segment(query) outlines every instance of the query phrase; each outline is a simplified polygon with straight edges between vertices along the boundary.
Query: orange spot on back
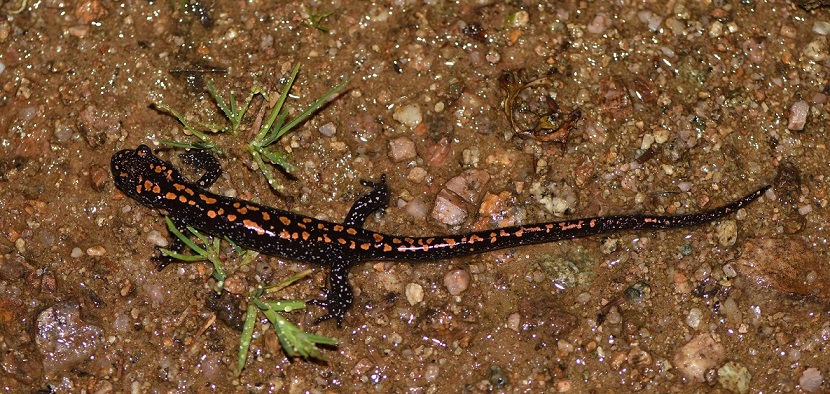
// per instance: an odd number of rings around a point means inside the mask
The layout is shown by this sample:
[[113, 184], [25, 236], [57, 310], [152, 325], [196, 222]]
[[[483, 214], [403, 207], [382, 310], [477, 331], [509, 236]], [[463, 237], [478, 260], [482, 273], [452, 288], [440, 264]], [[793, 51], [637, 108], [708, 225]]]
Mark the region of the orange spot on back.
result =
[[200, 194], [199, 197], [201, 200], [208, 204], [214, 204], [218, 201], [215, 198], [209, 197], [203, 194]]
[[247, 219], [246, 219], [242, 221], [244, 222], [243, 223], [247, 228], [252, 229], [260, 235], [264, 235], [265, 231], [259, 224], [251, 220]]

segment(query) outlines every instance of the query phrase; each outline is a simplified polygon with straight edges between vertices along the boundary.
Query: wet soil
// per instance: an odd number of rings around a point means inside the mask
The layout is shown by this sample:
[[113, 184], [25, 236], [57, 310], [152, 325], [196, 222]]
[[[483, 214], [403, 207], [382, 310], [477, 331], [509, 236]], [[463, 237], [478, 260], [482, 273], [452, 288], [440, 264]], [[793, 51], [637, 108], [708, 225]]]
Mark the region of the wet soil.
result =
[[[645, 391], [824, 392], [830, 389], [830, 339], [828, 214], [828, 10], [806, 11], [787, 1], [695, 2], [564, 1], [204, 2], [182, 8], [168, 1], [68, 1], [0, 2], [0, 387], [7, 392], [530, 392]], [[216, 308], [209, 264], [175, 264], [158, 273], [151, 259], [168, 238], [162, 217], [115, 190], [108, 165], [113, 152], [146, 143], [177, 164], [178, 150], [159, 145], [161, 140], [191, 141], [181, 124], [152, 104], [161, 102], [181, 111], [188, 119], [222, 124], [222, 116], [205, 89], [206, 80], [242, 98], [255, 84], [277, 93], [297, 62], [303, 65], [288, 102], [295, 114], [346, 78], [347, 90], [277, 143], [278, 150], [291, 153], [292, 172], [278, 175], [284, 193], [272, 191], [244, 149], [263, 101], [257, 97], [239, 135], [216, 134], [225, 173], [212, 190], [320, 218], [342, 220], [355, 198], [367, 191], [359, 182], [386, 174], [394, 198], [385, 213], [369, 217], [367, 228], [402, 235], [446, 234], [511, 224], [625, 213], [681, 214], [725, 204], [767, 183], [774, 187], [758, 201], [719, 223], [663, 232], [630, 232], [506, 250], [469, 258], [422, 264], [363, 264], [350, 269], [357, 300], [340, 329], [332, 321], [313, 326], [319, 307], [285, 315], [308, 331], [339, 338], [339, 346], [325, 349], [326, 362], [287, 358], [264, 318], [257, 324], [246, 369], [236, 375], [238, 298]], [[277, 297], [313, 299], [325, 284], [326, 268], [261, 255], [253, 264], [228, 266], [243, 294], [261, 278], [277, 280], [311, 267], [315, 274]], [[526, 130], [540, 124], [555, 124], [579, 108], [582, 118], [548, 141]], [[505, 112], [505, 75], [511, 81], [545, 81], [522, 90]], [[459, 182], [474, 185], [462, 196], [445, 190]], [[436, 200], [451, 210], [452, 216], [432, 215]], [[332, 12], [314, 28], [308, 18]]]

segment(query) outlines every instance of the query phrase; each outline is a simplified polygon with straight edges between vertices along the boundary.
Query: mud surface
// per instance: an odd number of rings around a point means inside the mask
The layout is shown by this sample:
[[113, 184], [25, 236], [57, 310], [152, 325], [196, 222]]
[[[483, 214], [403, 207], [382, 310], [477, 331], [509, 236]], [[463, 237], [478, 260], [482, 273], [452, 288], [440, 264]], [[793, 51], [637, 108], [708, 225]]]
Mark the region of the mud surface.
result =
[[[7, 392], [476, 392], [624, 392], [642, 390], [657, 392], [827, 392], [830, 360], [828, 209], [828, 10], [806, 11], [785, 1], [560, 2], [422, 1], [364, 2], [207, 2], [179, 9], [169, 1], [68, 1], [0, 2], [0, 386]], [[152, 104], [164, 102], [193, 121], [225, 123], [204, 85], [211, 80], [222, 93], [244, 97], [255, 84], [277, 93], [297, 62], [303, 65], [288, 102], [295, 114], [347, 78], [346, 91], [277, 143], [277, 150], [291, 154], [292, 174], [278, 174], [284, 193], [272, 191], [245, 150], [264, 101], [256, 97], [239, 133], [212, 136], [226, 154], [220, 157], [225, 173], [211, 190], [319, 218], [342, 221], [354, 199], [368, 190], [359, 183], [386, 174], [394, 197], [385, 214], [369, 217], [366, 228], [403, 235], [447, 234], [512, 224], [625, 213], [681, 214], [725, 204], [767, 183], [774, 187], [759, 200], [728, 219], [695, 228], [658, 232], [624, 233], [500, 251], [469, 258], [425, 264], [363, 264], [350, 269], [357, 300], [339, 330], [333, 322], [310, 325], [323, 311], [314, 307], [284, 315], [307, 330], [339, 338], [341, 345], [325, 349], [326, 363], [287, 358], [265, 318], [257, 323], [247, 367], [237, 376], [238, 325], [247, 292], [260, 281], [271, 283], [310, 267], [315, 274], [274, 298], [318, 298], [327, 268], [262, 255], [248, 265], [229, 263], [230, 285], [240, 296], [216, 300], [210, 264], [175, 264], [158, 273], [151, 258], [169, 240], [162, 217], [115, 190], [108, 165], [113, 152], [145, 143], [179, 166], [178, 150], [159, 145], [160, 140], [193, 141], [178, 121]], [[315, 28], [308, 21], [331, 11]]]

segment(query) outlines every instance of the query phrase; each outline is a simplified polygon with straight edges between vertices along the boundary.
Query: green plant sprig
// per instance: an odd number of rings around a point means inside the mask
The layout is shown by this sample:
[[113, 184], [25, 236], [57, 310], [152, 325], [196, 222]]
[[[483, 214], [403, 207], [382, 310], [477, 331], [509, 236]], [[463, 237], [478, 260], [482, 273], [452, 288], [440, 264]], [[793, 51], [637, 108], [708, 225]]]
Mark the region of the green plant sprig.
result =
[[299, 300], [291, 300], [273, 301], [260, 299], [263, 294], [280, 290], [311, 274], [313, 270], [309, 269], [287, 278], [279, 283], [271, 286], [259, 287], [250, 295], [250, 299], [247, 309], [237, 360], [237, 372], [240, 373], [245, 368], [256, 321], [257, 309], [262, 312], [274, 328], [277, 336], [284, 350], [289, 357], [302, 357], [306, 359], [312, 358], [325, 361], [325, 356], [316, 345], [320, 344], [332, 346], [338, 343], [338, 339], [304, 332], [297, 326], [281, 316], [278, 312], [288, 312], [306, 308], [306, 302]]
[[227, 275], [219, 258], [221, 249], [220, 238], [216, 237], [210, 239], [191, 226], [187, 226], [187, 230], [201, 241], [205, 246], [204, 249], [190, 239], [180, 231], [176, 227], [169, 216], [165, 216], [165, 220], [168, 230], [189, 248], [197, 254], [195, 255], [186, 255], [163, 248], [159, 250], [165, 255], [180, 260], [188, 262], [204, 261], [206, 260], [212, 262], [214, 270], [213, 276], [217, 281], [217, 292], [221, 293]]
[[268, 95], [264, 88], [258, 85], [254, 85], [246, 98], [240, 106], [235, 99], [233, 92], [230, 93], [227, 105], [224, 100], [218, 92], [211, 81], [207, 81], [207, 86], [210, 93], [217, 105], [231, 124], [231, 134], [236, 135], [242, 123], [244, 117], [256, 95], [261, 95], [267, 101]]
[[335, 94], [347, 85], [349, 81], [345, 80], [330, 90], [294, 119], [286, 124], [285, 122], [288, 116], [288, 111], [284, 107], [285, 102], [300, 70], [300, 64], [296, 64], [268, 117], [257, 134], [247, 147], [259, 169], [268, 182], [269, 186], [281, 192], [282, 188], [268, 169], [263, 159], [290, 172], [293, 168], [288, 161], [288, 155], [280, 152], [276, 152], [268, 148], [272, 144], [313, 114]]

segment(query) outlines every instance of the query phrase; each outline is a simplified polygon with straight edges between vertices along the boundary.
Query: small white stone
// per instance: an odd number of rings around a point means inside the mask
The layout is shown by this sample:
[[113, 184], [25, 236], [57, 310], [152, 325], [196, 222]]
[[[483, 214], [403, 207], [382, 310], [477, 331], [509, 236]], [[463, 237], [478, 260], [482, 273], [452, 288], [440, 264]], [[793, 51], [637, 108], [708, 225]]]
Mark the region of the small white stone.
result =
[[469, 273], [462, 269], [454, 269], [446, 274], [443, 281], [445, 286], [450, 294], [454, 296], [458, 296], [468, 288], [470, 283], [471, 277]]
[[830, 34], [830, 22], [824, 21], [816, 21], [813, 26], [812, 29], [813, 32], [820, 35], [826, 35]]
[[698, 308], [691, 308], [685, 319], [687, 324], [692, 328], [697, 328], [700, 324], [703, 315], [701, 310]]
[[155, 246], [164, 248], [168, 246], [169, 242], [166, 237], [156, 230], [152, 230], [147, 236], [147, 240]]
[[827, 48], [826, 37], [822, 36], [812, 41], [805, 46], [803, 50], [803, 54], [813, 61], [820, 62], [824, 61], [828, 56], [827, 52]]
[[106, 254], [106, 249], [102, 246], [95, 246], [88, 248], [86, 252], [88, 256], [102, 256]]
[[510, 329], [516, 332], [519, 332], [521, 323], [521, 318], [520, 314], [516, 313], [514, 313], [508, 316], [506, 326]]
[[700, 383], [705, 381], [704, 373], [720, 363], [723, 359], [725, 355], [725, 349], [712, 334], [707, 333], [698, 335], [679, 348], [672, 360], [672, 364], [676, 367], [677, 371], [687, 379], [691, 381]]
[[394, 119], [410, 128], [414, 128], [422, 122], [422, 113], [419, 107], [413, 104], [402, 106], [396, 108], [393, 114], [393, 119]]
[[645, 134], [643, 137], [641, 144], [641, 148], [642, 150], [646, 150], [650, 148], [655, 141], [655, 137], [651, 134]]
[[423, 301], [424, 295], [424, 291], [422, 286], [416, 283], [408, 283], [405, 288], [405, 292], [406, 296], [408, 302], [413, 306]]
[[815, 392], [819, 390], [823, 381], [822, 372], [816, 367], [806, 368], [799, 379], [799, 387], [806, 392]]
[[719, 37], [723, 34], [724, 26], [721, 22], [717, 21], [716, 21], [712, 23], [712, 24], [709, 31], [709, 36], [713, 38], [715, 38]]

